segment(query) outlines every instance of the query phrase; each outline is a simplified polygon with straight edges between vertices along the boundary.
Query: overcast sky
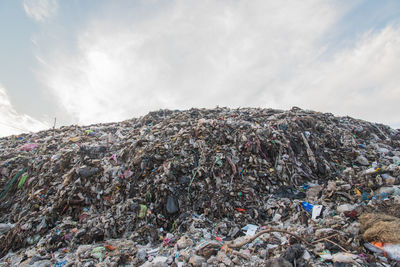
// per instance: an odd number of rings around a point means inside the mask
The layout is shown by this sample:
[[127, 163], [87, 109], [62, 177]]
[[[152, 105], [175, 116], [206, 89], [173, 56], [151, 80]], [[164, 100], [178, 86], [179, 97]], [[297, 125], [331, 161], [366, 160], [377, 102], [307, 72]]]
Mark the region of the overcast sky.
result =
[[181, 109], [222, 106], [235, 107], [257, 107], [289, 109], [293, 106], [384, 123], [396, 128], [400, 126], [400, 1], [347, 1], [308, 0], [304, 1], [231, 0], [201, 1], [196, 0], [168, 1], [145, 0], [141, 1], [69, 0], [1, 0], [0, 8], [0, 136], [49, 128], [56, 116], [58, 125], [119, 121], [143, 115], [150, 111], [162, 108]]

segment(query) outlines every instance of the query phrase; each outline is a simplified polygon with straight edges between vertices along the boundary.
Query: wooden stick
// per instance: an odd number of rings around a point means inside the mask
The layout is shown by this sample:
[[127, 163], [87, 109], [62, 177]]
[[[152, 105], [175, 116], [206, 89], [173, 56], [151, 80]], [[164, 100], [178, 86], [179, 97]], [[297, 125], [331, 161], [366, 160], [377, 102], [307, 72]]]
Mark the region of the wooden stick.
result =
[[315, 244], [326, 239], [332, 238], [333, 237], [339, 234], [340, 233], [337, 233], [333, 234], [329, 236], [321, 238], [312, 242], [312, 244]]
[[322, 239], [328, 242], [330, 242], [330, 243], [335, 245], [341, 249], [345, 252], [347, 253], [351, 253], [350, 252], [338, 244], [326, 238]]
[[56, 121], [56, 117], [54, 118], [53, 131], [53, 138], [55, 134]]
[[277, 232], [285, 233], [293, 236], [297, 239], [301, 241], [307, 245], [312, 247], [313, 245], [298, 235], [287, 231], [282, 229], [273, 228], [269, 228], [271, 229], [268, 229], [261, 231], [253, 236], [240, 243], [236, 244], [232, 244], [232, 241], [228, 242], [227, 245], [228, 248], [239, 248], [253, 241], [258, 237], [266, 233]]

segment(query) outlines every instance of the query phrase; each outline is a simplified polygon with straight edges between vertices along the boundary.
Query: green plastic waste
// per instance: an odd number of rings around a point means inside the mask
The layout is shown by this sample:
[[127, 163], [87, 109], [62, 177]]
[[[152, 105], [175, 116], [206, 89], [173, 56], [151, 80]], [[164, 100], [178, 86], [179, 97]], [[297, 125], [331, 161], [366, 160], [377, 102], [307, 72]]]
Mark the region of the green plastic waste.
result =
[[144, 218], [146, 214], [147, 210], [147, 206], [142, 204], [140, 206], [139, 218]]
[[223, 163], [220, 157], [217, 156], [215, 160], [215, 164], [221, 167], [223, 164]]
[[106, 248], [101, 246], [99, 247], [94, 248], [91, 252], [91, 256], [97, 259], [99, 259], [99, 260], [101, 263], [104, 257], [104, 254], [103, 253], [105, 252]]
[[31, 245], [37, 243], [41, 237], [38, 233], [37, 235], [28, 237], [26, 240], [27, 243]]
[[18, 189], [22, 188], [22, 187], [25, 183], [28, 177], [28, 173], [24, 173], [21, 178], [18, 184]]
[[24, 168], [24, 169], [17, 173], [9, 183], [3, 190], [3, 191], [0, 195], [0, 200], [5, 196], [10, 189], [11, 187], [14, 183], [21, 175], [27, 171], [27, 168]]

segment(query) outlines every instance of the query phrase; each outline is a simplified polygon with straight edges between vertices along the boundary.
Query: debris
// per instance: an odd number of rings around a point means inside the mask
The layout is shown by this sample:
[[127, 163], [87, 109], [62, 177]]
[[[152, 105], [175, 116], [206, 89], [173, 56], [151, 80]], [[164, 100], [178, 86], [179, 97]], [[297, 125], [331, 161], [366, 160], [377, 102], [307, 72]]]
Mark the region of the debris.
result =
[[239, 109], [215, 108], [216, 109], [164, 110], [152, 112], [142, 117], [121, 122], [86, 126], [70, 126], [18, 136], [0, 138], [0, 265], [17, 266], [38, 265], [61, 266], [196, 266], [317, 266], [372, 265], [379, 261], [392, 266], [398, 258], [400, 207], [400, 131], [384, 125], [295, 108], [287, 111], [270, 109], [243, 108]]
[[289, 262], [286, 260], [282, 258], [274, 258], [266, 261], [265, 266], [266, 267], [293, 267], [293, 265]]
[[321, 212], [323, 208], [323, 206], [321, 205], [314, 205], [312, 209], [312, 219], [315, 220], [316, 220], [319, 215], [320, 217]]
[[295, 244], [285, 249], [287, 250], [283, 253], [282, 257], [288, 261], [291, 262], [296, 261], [294, 260], [298, 259], [303, 256], [305, 249], [299, 244]]
[[337, 211], [340, 213], [350, 212], [354, 210], [356, 206], [357, 205], [345, 204], [341, 204], [343, 205], [339, 205], [337, 208]]
[[361, 226], [361, 230], [363, 233], [363, 239], [369, 242], [376, 241], [386, 243], [392, 243], [396, 244], [400, 243], [400, 219], [392, 216], [383, 214], [375, 213], [365, 213], [360, 216], [359, 219]]
[[173, 196], [168, 196], [166, 207], [166, 209], [168, 213], [168, 214], [172, 214], [177, 213], [179, 209], [178, 207], [178, 203], [175, 197]]
[[203, 263], [207, 262], [206, 261], [206, 259], [204, 257], [196, 255], [193, 255], [189, 260], [189, 264], [190, 264], [195, 267], [201, 267]]
[[256, 225], [251, 224], [247, 224], [246, 226], [241, 229], [244, 231], [246, 231], [246, 236], [251, 236], [255, 235], [256, 232], [259, 227]]
[[0, 234], [2, 234], [6, 233], [14, 227], [14, 225], [9, 223], [0, 223]]
[[243, 241], [239, 243], [236, 243], [228, 242], [227, 245], [228, 248], [239, 248], [245, 245], [254, 240], [258, 237], [264, 234], [269, 233], [276, 232], [288, 234], [303, 242], [303, 243], [307, 245], [312, 246], [309, 242], [304, 239], [296, 234], [290, 232], [282, 229], [276, 229], [272, 228], [270, 229], [262, 230], [255, 235], [251, 237], [250, 237]]
[[354, 263], [354, 259], [358, 257], [357, 256], [349, 253], [345, 253], [341, 252], [339, 253], [335, 253], [337, 254], [332, 255], [332, 260], [333, 262], [350, 263]]
[[361, 155], [360, 155], [356, 158], [356, 162], [362, 165], [367, 166], [369, 165], [369, 161], [368, 160], [365, 156]]
[[29, 143], [22, 145], [20, 148], [21, 150], [26, 151], [30, 151], [34, 149], [38, 148], [38, 144], [34, 143]]
[[178, 249], [184, 249], [193, 245], [193, 241], [189, 238], [185, 237], [187, 236], [183, 236], [177, 241], [177, 245]]
[[371, 251], [379, 254], [386, 255], [391, 259], [395, 260], [396, 261], [400, 261], [400, 244], [386, 244], [386, 245], [380, 242], [375, 242], [371, 243], [365, 243], [364, 246]]

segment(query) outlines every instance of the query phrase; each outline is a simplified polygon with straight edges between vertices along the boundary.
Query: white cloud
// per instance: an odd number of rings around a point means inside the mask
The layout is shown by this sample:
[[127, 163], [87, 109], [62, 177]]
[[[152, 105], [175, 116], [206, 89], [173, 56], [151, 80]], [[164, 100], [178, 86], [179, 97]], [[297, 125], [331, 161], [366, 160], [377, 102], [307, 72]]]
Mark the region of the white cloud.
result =
[[0, 85], [0, 136], [6, 136], [14, 134], [18, 134], [26, 132], [42, 130], [48, 128], [48, 125], [33, 118], [25, 114], [20, 114], [16, 111], [12, 105], [5, 89], [5, 88]]
[[[271, 84], [291, 76], [302, 65], [312, 60], [318, 55], [319, 40], [339, 15], [338, 9], [329, 2], [312, 1], [302, 2], [294, 1], [287, 5], [282, 5], [275, 1], [238, 1], [226, 6], [223, 2], [213, 1], [177, 1], [161, 12], [148, 13], [144, 19], [131, 23], [125, 18], [122, 22], [114, 17], [104, 17], [91, 21], [78, 37], [77, 55], [57, 53], [47, 57], [41, 76], [44, 82], [58, 98], [61, 104], [82, 123], [119, 120], [142, 114], [152, 109], [165, 108], [189, 108], [193, 106], [206, 106], [227, 105], [231, 106], [268, 105], [275, 103], [282, 93], [280, 88], [271, 88]], [[266, 90], [271, 91], [267, 98], [260, 99], [258, 95]]]
[[[145, 9], [147, 13], [139, 17], [131, 10], [124, 16], [112, 14], [91, 20], [77, 37], [76, 54], [58, 51], [42, 56], [40, 78], [58, 99], [61, 105], [81, 123], [89, 123], [120, 120], [140, 115], [154, 109], [226, 106], [254, 106], [288, 108], [293, 105], [389, 123], [396, 123], [395, 109], [399, 99], [398, 87], [400, 58], [399, 27], [389, 27], [380, 32], [372, 32], [361, 37], [351, 46], [329, 55], [329, 46], [338, 47], [337, 43], [329, 43], [336, 25], [351, 6], [346, 6], [346, 2], [328, 1], [264, 1], [231, 1], [229, 5], [224, 1], [174, 1], [160, 12], [151, 8]], [[143, 3], [151, 5], [150, 1]]]
[[390, 25], [378, 32], [369, 32], [359, 38], [354, 46], [340, 51], [329, 60], [316, 62], [309, 66], [301, 74], [289, 81], [288, 87], [293, 88], [287, 102], [303, 105], [307, 103], [308, 107], [318, 110], [333, 111], [341, 115], [351, 115], [355, 117], [400, 127], [400, 121], [398, 107], [400, 100], [400, 58], [400, 26]]
[[37, 21], [43, 21], [53, 16], [57, 13], [58, 5], [58, 4], [57, 0], [24, 0], [23, 2], [23, 6], [25, 11], [28, 16]]

